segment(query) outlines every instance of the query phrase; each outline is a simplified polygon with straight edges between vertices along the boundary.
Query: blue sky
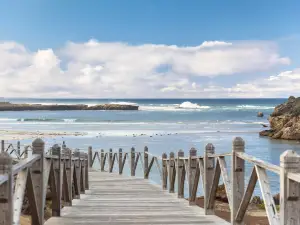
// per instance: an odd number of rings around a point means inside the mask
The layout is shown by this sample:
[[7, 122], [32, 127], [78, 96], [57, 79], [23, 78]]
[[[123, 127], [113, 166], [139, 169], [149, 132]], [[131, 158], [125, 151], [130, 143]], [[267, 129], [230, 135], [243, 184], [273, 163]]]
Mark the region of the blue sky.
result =
[[[39, 57], [38, 62], [53, 63], [53, 67], [33, 72], [54, 78], [57, 74], [78, 73], [76, 77], [87, 85], [89, 81], [99, 81], [99, 87], [110, 86], [115, 75], [117, 83], [134, 73], [141, 74], [131, 77], [132, 82], [127, 85], [135, 85], [135, 81], [153, 82], [153, 97], [165, 96], [170, 97], [183, 94], [202, 96], [205, 91], [202, 86], [211, 86], [206, 96], [213, 97], [218, 94], [211, 90], [217, 86], [221, 88], [236, 88], [237, 84], [248, 84], [254, 81], [256, 88], [262, 81], [270, 76], [275, 76], [286, 71], [292, 71], [297, 74], [300, 66], [299, 48], [300, 38], [300, 13], [300, 1], [284, 1], [276, 0], [254, 1], [186, 0], [126, 0], [92, 0], [86, 1], [72, 0], [38, 0], [16, 1], [0, 0], [0, 40], [3, 44], [2, 48], [3, 56], [15, 58], [16, 45], [22, 45], [27, 53], [22, 54], [22, 63], [8, 68], [0, 65], [0, 71], [9, 77], [16, 76], [22, 84], [21, 77], [29, 76], [26, 71], [37, 61], [32, 61], [35, 56]], [[118, 60], [111, 65], [118, 64], [123, 70], [112, 71], [109, 67], [110, 57], [98, 58], [94, 55], [89, 56], [90, 61], [82, 58], [72, 56], [66, 51], [71, 51], [75, 54], [92, 54], [89, 47], [85, 48], [89, 40], [96, 40], [95, 49], [100, 54], [106, 55], [108, 47], [115, 50], [117, 43], [122, 43], [123, 47], [117, 46], [119, 51], [129, 46], [133, 56], [138, 47], [143, 48], [138, 58], [147, 58], [157, 61], [155, 65], [147, 70], [134, 71], [128, 66], [128, 62]], [[212, 63], [213, 57], [219, 58], [216, 67], [224, 67], [223, 62], [232, 67], [216, 71], [205, 65], [206, 60]], [[211, 42], [213, 46], [200, 50], [195, 48], [188, 59], [184, 48], [200, 46], [205, 42]], [[238, 62], [239, 57], [247, 59], [247, 55], [236, 55], [241, 50], [245, 51], [250, 56], [255, 58], [248, 66], [245, 61]], [[149, 78], [167, 77], [165, 85], [159, 85]], [[78, 93], [72, 93], [65, 87], [61, 87], [62, 95], [77, 97]], [[165, 64], [171, 65], [169, 70], [161, 71], [155, 70]], [[128, 97], [145, 94], [140, 92], [128, 93]], [[173, 45], [180, 48], [181, 53], [171, 51]], [[199, 91], [189, 92], [189, 87], [199, 87]], [[220, 45], [215, 41], [227, 43], [231, 43], [231, 48], [226, 45]], [[241, 97], [249, 95], [243, 92], [240, 96], [234, 92], [232, 96]], [[119, 52], [115, 52], [115, 60], [123, 55]], [[187, 63], [181, 65], [179, 61], [183, 56]], [[106, 93], [96, 93], [101, 96], [112, 94], [110, 90]], [[8, 41], [17, 44], [13, 46], [7, 47]], [[145, 44], [154, 45], [150, 51]], [[156, 50], [161, 44], [168, 47]], [[272, 95], [269, 89], [264, 96]], [[52, 95], [52, 92], [45, 92], [45, 96]], [[103, 45], [106, 43], [114, 43], [115, 45]], [[88, 91], [85, 96], [93, 96]], [[214, 50], [214, 57], [209, 54]], [[81, 74], [84, 69], [88, 74]], [[202, 54], [197, 58], [198, 51]], [[200, 69], [198, 62], [203, 64]], [[155, 55], [149, 55], [155, 50]], [[76, 68], [70, 67], [76, 63]], [[225, 89], [226, 93], [233, 91]], [[168, 58], [161, 57], [168, 54]], [[100, 73], [99, 66], [103, 66]], [[80, 68], [86, 66], [90, 69]], [[120, 88], [126, 92], [125, 87]]]

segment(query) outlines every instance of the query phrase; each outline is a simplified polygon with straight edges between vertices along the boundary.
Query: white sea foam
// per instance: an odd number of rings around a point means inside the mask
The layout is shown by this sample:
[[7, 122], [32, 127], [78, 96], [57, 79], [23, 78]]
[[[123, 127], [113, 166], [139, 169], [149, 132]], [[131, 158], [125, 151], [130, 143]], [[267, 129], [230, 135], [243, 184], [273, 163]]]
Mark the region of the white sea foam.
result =
[[68, 123], [72, 123], [76, 122], [77, 119], [72, 119], [68, 118], [70, 119], [63, 119], [63, 121]]
[[274, 107], [272, 106], [255, 105], [238, 105], [237, 108], [242, 109], [274, 109]]
[[131, 102], [111, 102], [108, 104], [112, 104], [125, 105], [139, 105], [137, 103]]
[[189, 102], [184, 102], [180, 104], [166, 104], [152, 105], [154, 104], [146, 105], [141, 105], [139, 108], [139, 110], [148, 111], [192, 111], [206, 109], [210, 109], [210, 106], [201, 106], [197, 104]]
[[13, 118], [0, 118], [0, 121], [5, 121], [3, 122], [8, 121], [6, 122], [12, 121], [16, 121], [19, 119]]
[[197, 104], [187, 101], [182, 103], [179, 105], [179, 108], [192, 109], [197, 109], [201, 108], [201, 106]]

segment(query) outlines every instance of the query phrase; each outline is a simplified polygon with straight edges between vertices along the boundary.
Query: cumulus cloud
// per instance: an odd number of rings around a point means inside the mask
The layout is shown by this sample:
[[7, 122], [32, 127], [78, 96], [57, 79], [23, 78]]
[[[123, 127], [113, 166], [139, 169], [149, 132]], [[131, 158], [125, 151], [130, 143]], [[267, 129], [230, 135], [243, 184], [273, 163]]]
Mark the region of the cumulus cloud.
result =
[[[238, 42], [206, 41], [198, 46], [152, 45], [154, 44], [132, 45], [124, 43], [105, 43], [91, 40], [84, 43], [69, 42], [61, 48], [55, 51], [51, 49], [44, 49], [33, 52], [28, 50], [25, 46], [14, 42], [0, 42], [0, 80], [1, 86], [0, 95], [7, 97], [109, 97], [115, 98], [120, 97], [217, 97], [217, 93], [226, 93], [226, 95], [244, 95], [245, 88], [254, 91], [258, 84], [238, 84], [229, 89], [221, 86], [204, 85], [194, 80], [199, 77], [206, 77], [227, 76], [252, 72], [265, 71], [280, 65], [287, 65], [291, 62], [289, 58], [280, 56], [274, 43], [265, 41], [261, 42]], [[275, 81], [284, 77], [280, 75], [268, 78]], [[285, 79], [293, 79], [287, 75], [285, 75]]]

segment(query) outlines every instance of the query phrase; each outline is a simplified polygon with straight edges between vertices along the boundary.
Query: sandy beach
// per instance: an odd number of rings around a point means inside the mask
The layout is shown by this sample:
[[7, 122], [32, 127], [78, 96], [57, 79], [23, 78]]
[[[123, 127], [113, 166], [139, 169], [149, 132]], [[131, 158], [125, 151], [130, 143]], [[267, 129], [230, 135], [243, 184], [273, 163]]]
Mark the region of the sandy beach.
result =
[[51, 138], [63, 136], [83, 136], [87, 134], [83, 132], [72, 132], [52, 131], [41, 131], [43, 132], [37, 131], [31, 131], [13, 130], [0, 130], [1, 141], [2, 140], [6, 140], [4, 141], [13, 140], [21, 140], [38, 138]]

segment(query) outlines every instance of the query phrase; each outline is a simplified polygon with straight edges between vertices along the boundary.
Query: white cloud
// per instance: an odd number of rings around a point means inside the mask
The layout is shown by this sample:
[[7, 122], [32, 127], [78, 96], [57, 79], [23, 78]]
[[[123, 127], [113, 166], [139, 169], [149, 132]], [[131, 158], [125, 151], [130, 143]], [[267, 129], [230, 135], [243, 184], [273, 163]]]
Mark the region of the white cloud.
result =
[[[0, 43], [0, 81], [1, 85], [0, 96], [11, 97], [111, 97], [180, 97], [184, 96], [197, 97], [217, 97], [218, 93], [225, 93], [225, 95], [246, 95], [247, 89], [252, 92], [261, 89], [255, 84], [239, 84], [231, 88], [224, 88], [220, 86], [203, 85], [193, 80], [198, 77], [212, 77], [261, 71], [267, 71], [271, 68], [281, 65], [288, 65], [291, 59], [280, 56], [273, 42], [237, 42], [207, 41], [198, 46], [191, 46], [185, 47], [147, 44], [134, 46], [124, 43], [102, 43], [95, 40], [91, 40], [85, 43], [77, 43], [69, 42], [64, 46], [56, 51], [48, 49], [31, 52], [22, 45], [14, 42], [6, 42]], [[274, 82], [279, 79], [295, 79], [294, 75], [288, 73], [268, 78]]]

